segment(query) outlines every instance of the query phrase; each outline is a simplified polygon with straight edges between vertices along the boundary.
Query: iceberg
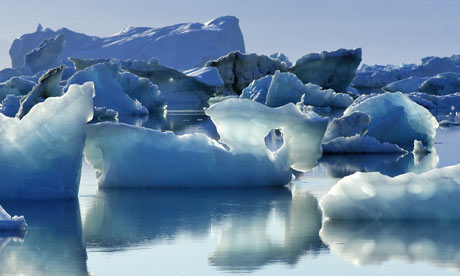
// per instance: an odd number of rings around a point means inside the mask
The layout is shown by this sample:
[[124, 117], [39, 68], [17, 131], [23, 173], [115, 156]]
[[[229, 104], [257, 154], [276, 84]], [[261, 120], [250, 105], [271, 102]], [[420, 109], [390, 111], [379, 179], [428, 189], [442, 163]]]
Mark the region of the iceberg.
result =
[[460, 220], [460, 207], [457, 203], [460, 197], [460, 165], [453, 166], [436, 169], [420, 174], [410, 173], [403, 174], [392, 178], [376, 172], [364, 173], [359, 172], [342, 179], [325, 194], [319, 203], [324, 215], [330, 219], [353, 220]]
[[344, 112], [344, 117], [356, 111], [368, 114], [370, 117], [370, 121], [368, 127], [367, 135], [373, 137], [382, 142], [388, 142], [412, 150], [413, 146], [414, 140], [419, 140], [428, 148], [433, 147], [438, 123], [428, 110], [412, 101], [407, 96], [402, 93], [390, 93], [386, 93], [377, 95], [363, 96], [359, 98], [349, 107]]
[[409, 93], [419, 91], [419, 89], [423, 82], [424, 82], [430, 78], [428, 77], [417, 77], [411, 76], [411, 77], [397, 81], [388, 84], [382, 88], [384, 91], [389, 92], [398, 92]]
[[16, 116], [21, 119], [29, 112], [34, 105], [45, 100], [49, 97], [57, 97], [63, 94], [62, 90], [59, 84], [62, 78], [62, 74], [64, 67], [64, 65], [51, 69], [41, 76], [39, 80], [37, 85], [35, 85], [29, 93], [21, 99], [20, 107], [18, 112]]
[[453, 55], [454, 56], [441, 58], [439, 57], [427, 57], [422, 59], [422, 63], [420, 65], [412, 64], [404, 64], [399, 66], [389, 65], [385, 66], [379, 65], [370, 66], [364, 65], [359, 69], [356, 77], [353, 81], [352, 86], [361, 90], [368, 88], [380, 88], [394, 82], [406, 79], [410, 77], [429, 77], [434, 76], [440, 73], [449, 72], [455, 72], [460, 73], [460, 60], [459, 56]]
[[423, 82], [417, 91], [429, 94], [438, 95], [442, 95], [451, 94], [456, 92], [460, 92], [460, 73], [447, 72], [449, 73], [442, 73], [430, 78]]
[[200, 68], [195, 68], [188, 70], [184, 71], [183, 73], [190, 77], [192, 77], [206, 85], [213, 87], [222, 87], [225, 85], [220, 77], [218, 70], [214, 67], [202, 67]]
[[325, 154], [348, 154], [350, 153], [359, 154], [394, 153], [404, 154], [408, 152], [397, 145], [390, 143], [386, 142], [382, 142], [371, 136], [362, 136], [358, 134], [348, 137], [339, 137], [335, 138], [328, 142], [322, 143], [323, 150]]
[[65, 39], [65, 35], [58, 35], [55, 37], [50, 39], [46, 39], [39, 44], [36, 48], [29, 52], [25, 54], [24, 59], [24, 67], [29, 68], [32, 74], [33, 74], [58, 66], [62, 63], [58, 58], [62, 51], [64, 47]]
[[1, 70], [0, 71], [0, 83], [3, 82], [4, 82], [12, 78], [13, 77], [17, 76], [21, 76], [23, 73], [17, 70], [15, 70], [10, 68], [6, 68]]
[[[122, 124], [117, 124], [106, 122], [87, 126], [88, 137], [85, 149], [85, 158], [97, 171], [99, 187], [214, 187], [281, 186], [285, 185], [291, 181], [292, 174], [291, 167], [297, 170], [310, 169], [322, 155], [320, 143], [327, 124], [327, 119], [322, 119], [315, 114], [303, 114], [292, 104], [276, 109], [270, 108], [250, 100], [229, 99], [211, 106], [206, 112], [216, 126], [221, 140], [216, 141], [203, 134], [198, 133], [179, 136], [171, 132], [164, 132]], [[265, 138], [271, 130], [280, 128], [283, 132], [284, 145], [275, 152], [270, 151], [265, 144]], [[132, 161], [127, 164], [126, 159]]]
[[12, 78], [2, 83], [0, 83], [0, 101], [2, 101], [8, 95], [23, 96], [25, 95], [32, 90], [32, 89], [36, 84], [36, 83], [21, 77], [12, 77]]
[[[11, 57], [13, 69], [23, 67], [25, 63], [25, 56], [42, 43], [46, 44], [45, 49], [50, 48], [51, 41], [43, 42], [61, 35], [65, 37], [65, 43], [62, 50], [58, 56], [58, 60], [65, 61], [68, 57], [91, 58], [117, 58], [121, 60], [127, 59], [148, 61], [152, 58], [158, 58], [162, 65], [180, 70], [184, 70], [202, 66], [209, 60], [215, 59], [236, 50], [243, 52], [245, 51], [243, 36], [239, 27], [239, 20], [232, 16], [223, 16], [204, 23], [190, 23], [178, 24], [161, 28], [133, 27], [127, 28], [116, 34], [105, 37], [90, 36], [64, 28], [55, 31], [48, 28], [39, 28], [33, 33], [23, 35], [13, 41], [9, 52]], [[58, 53], [50, 50], [45, 50], [48, 55]]]
[[13, 217], [4, 210], [2, 206], [0, 206], [0, 231], [9, 231], [20, 230], [24, 229], [27, 225], [27, 224], [23, 216], [13, 216]]
[[270, 58], [279, 60], [280, 61], [285, 63], [287, 67], [291, 67], [292, 65], [292, 61], [291, 63], [289, 59], [285, 54], [281, 53], [277, 52], [279, 53], [275, 53], [269, 56]]
[[298, 76], [303, 83], [311, 83], [319, 85], [324, 89], [328, 89], [329, 88], [339, 92], [346, 92], [348, 87], [356, 75], [357, 69], [362, 59], [362, 51], [360, 47], [353, 50], [341, 49], [329, 52], [325, 51], [318, 53], [307, 54], [296, 61], [295, 65], [289, 68], [289, 72], [293, 73]]
[[253, 100], [271, 107], [278, 107], [290, 103], [301, 103], [301, 109], [305, 106], [309, 105], [317, 107], [347, 108], [353, 101], [352, 97], [343, 93], [336, 93], [331, 89], [323, 90], [317, 85], [309, 83], [304, 85], [298, 78], [297, 76], [291, 73], [276, 71], [274, 75], [270, 75], [251, 82], [249, 86], [245, 88], [240, 96], [241, 99], [251, 99]]
[[161, 95], [158, 86], [152, 83], [146, 78], [141, 78], [134, 74], [127, 72], [123, 72], [119, 64], [113, 61], [93, 65], [75, 73], [67, 82], [65, 89], [66, 91], [71, 84], [82, 84], [89, 81], [94, 82], [95, 89], [94, 106], [99, 107], [105, 107], [116, 111], [120, 114], [129, 115], [146, 115], [150, 113], [154, 113], [163, 112], [165, 101]]
[[278, 59], [273, 59], [265, 55], [249, 54], [245, 54], [238, 51], [230, 53], [215, 60], [209, 61], [204, 65], [207, 67], [216, 67], [224, 83], [224, 88], [223, 95], [239, 94], [253, 81], [265, 76], [274, 74], [277, 70], [284, 71], [288, 70], [286, 63], [281, 61]]
[[76, 198], [78, 193], [83, 148], [86, 135], [85, 130], [86, 123], [92, 118], [93, 114], [92, 98], [94, 91], [93, 83], [87, 83], [81, 86], [75, 85], [70, 86], [67, 93], [59, 97], [51, 97], [42, 102], [35, 105], [22, 119], [7, 117], [0, 113], [0, 134], [2, 142], [0, 146], [0, 178], [5, 180], [0, 187], [0, 199], [39, 199], [62, 198]]

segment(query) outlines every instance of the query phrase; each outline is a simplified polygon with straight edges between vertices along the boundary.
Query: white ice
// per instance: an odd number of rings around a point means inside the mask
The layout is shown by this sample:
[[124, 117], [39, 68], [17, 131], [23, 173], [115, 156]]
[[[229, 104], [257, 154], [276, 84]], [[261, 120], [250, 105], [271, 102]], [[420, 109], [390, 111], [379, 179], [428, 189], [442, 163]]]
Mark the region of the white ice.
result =
[[162, 65], [182, 70], [203, 66], [206, 61], [220, 57], [232, 51], [245, 51], [243, 36], [239, 27], [239, 20], [232, 16], [225, 16], [203, 23], [184, 23], [160, 28], [138, 27], [127, 28], [116, 34], [105, 37], [97, 37], [75, 32], [65, 28], [54, 31], [48, 28], [44, 29], [38, 28], [36, 32], [23, 35], [13, 41], [10, 51], [13, 69], [24, 66], [24, 58], [27, 53], [35, 48], [45, 40], [61, 35], [65, 35], [65, 43], [63, 49], [58, 58], [64, 61], [69, 57], [90, 58], [117, 58], [121, 60], [131, 59], [148, 61], [152, 58], [158, 58]]
[[331, 219], [350, 220], [432, 220], [436, 219], [449, 220], [460, 220], [460, 207], [458, 203], [460, 196], [460, 165], [456, 165], [432, 170], [422, 174], [407, 173], [392, 178], [375, 172], [371, 173], [363, 173], [359, 172], [341, 179], [320, 201], [324, 216]]
[[224, 84], [219, 74], [218, 70], [214, 67], [203, 67], [199, 68], [195, 68], [188, 70], [184, 71], [183, 73], [190, 77], [192, 77], [201, 82], [209, 86], [219, 87], [223, 87], [225, 85]]

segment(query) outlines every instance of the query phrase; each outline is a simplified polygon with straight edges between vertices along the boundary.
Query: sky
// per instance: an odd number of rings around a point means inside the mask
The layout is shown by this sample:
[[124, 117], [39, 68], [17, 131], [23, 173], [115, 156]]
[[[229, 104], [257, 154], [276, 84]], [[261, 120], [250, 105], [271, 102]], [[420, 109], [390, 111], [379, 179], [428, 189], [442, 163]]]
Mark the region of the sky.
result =
[[456, 0], [291, 0], [282, 1], [276, 0], [160, 0], [113, 0], [109, 1], [91, 0], [70, 1], [66, 0], [0, 0], [2, 6], [0, 10], [0, 68], [9, 67], [8, 45], [21, 34], [33, 32], [38, 24], [55, 29], [66, 27], [72, 30], [92, 35], [104, 36], [116, 33], [125, 27], [134, 26], [160, 27], [185, 22], [205, 22], [222, 15], [234, 15], [240, 19], [240, 26], [244, 36], [247, 52], [254, 52], [260, 54], [271, 54], [275, 52], [283, 52], [293, 61], [307, 53], [344, 48], [363, 47], [363, 62], [369, 64], [385, 64], [418, 63], [423, 56], [449, 56], [453, 54], [460, 54], [460, 1]]

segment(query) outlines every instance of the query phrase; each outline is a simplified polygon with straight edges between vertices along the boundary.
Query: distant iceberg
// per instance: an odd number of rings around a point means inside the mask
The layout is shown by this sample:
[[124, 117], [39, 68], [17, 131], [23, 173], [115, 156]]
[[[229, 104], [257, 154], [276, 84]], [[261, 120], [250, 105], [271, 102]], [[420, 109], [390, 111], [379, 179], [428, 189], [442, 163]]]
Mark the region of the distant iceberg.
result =
[[0, 206], [0, 231], [11, 231], [24, 229], [27, 225], [27, 224], [23, 216], [13, 216], [13, 217], [4, 210], [2, 206]]
[[32, 71], [43, 70], [56, 66], [55, 63], [66, 62], [68, 57], [91, 58], [117, 58], [121, 60], [131, 59], [148, 61], [152, 58], [157, 58], [162, 65], [182, 70], [203, 66], [209, 60], [216, 59], [233, 51], [245, 51], [243, 36], [239, 26], [239, 20], [232, 16], [223, 16], [204, 23], [184, 23], [160, 28], [138, 27], [127, 28], [116, 34], [105, 37], [97, 37], [75, 32], [65, 28], [54, 31], [48, 28], [38, 28], [35, 33], [25, 34], [14, 40], [10, 50], [12, 65], [14, 69], [26, 66], [31, 67]]

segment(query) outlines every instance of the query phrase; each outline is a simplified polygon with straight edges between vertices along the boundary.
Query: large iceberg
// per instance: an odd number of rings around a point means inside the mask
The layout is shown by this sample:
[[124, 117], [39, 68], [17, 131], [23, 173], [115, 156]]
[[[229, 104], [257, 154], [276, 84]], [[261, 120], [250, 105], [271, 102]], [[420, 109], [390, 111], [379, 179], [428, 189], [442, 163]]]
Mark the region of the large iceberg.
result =
[[376, 172], [370, 173], [363, 173], [359, 172], [342, 179], [325, 194], [319, 203], [325, 216], [331, 219], [354, 220], [428, 220], [432, 219], [455, 220], [460, 220], [460, 207], [457, 203], [460, 198], [460, 165], [431, 170], [423, 174], [407, 173], [392, 178]]
[[278, 70], [283, 71], [287, 71], [288, 68], [286, 63], [281, 61], [278, 59], [274, 59], [264, 55], [250, 54], [245, 54], [238, 51], [235, 51], [219, 58], [219, 59], [208, 61], [205, 66], [208, 67], [216, 67], [224, 83], [224, 88], [223, 95], [232, 94], [241, 94], [243, 90], [253, 81], [265, 76], [274, 74]]
[[[281, 186], [290, 182], [292, 174], [291, 167], [297, 170], [306, 170], [311, 168], [321, 156], [321, 148], [320, 143], [327, 124], [327, 119], [322, 119], [315, 114], [303, 114], [292, 104], [276, 109], [270, 108], [250, 100], [229, 99], [212, 106], [205, 112], [210, 116], [217, 128], [220, 138], [218, 142], [200, 133], [178, 136], [171, 132], [162, 132], [123, 124], [103, 123], [87, 126], [88, 137], [85, 149], [86, 160], [97, 170], [98, 183], [102, 187], [170, 187], [275, 186]], [[282, 129], [284, 142], [283, 146], [273, 153], [265, 144], [265, 138], [272, 129]]]
[[296, 61], [295, 65], [288, 70], [298, 76], [303, 83], [311, 83], [316, 84], [326, 89], [329, 88], [339, 92], [346, 92], [349, 86], [356, 75], [357, 69], [362, 59], [362, 48], [352, 49], [353, 50], [341, 49], [329, 52], [325, 51], [318, 53], [307, 54]]
[[114, 61], [113, 63], [109, 62], [101, 63], [90, 66], [74, 74], [67, 82], [66, 90], [71, 84], [82, 84], [89, 81], [94, 82], [95, 89], [94, 104], [95, 107], [105, 107], [116, 111], [120, 114], [129, 115], [146, 115], [150, 113], [154, 113], [163, 112], [165, 104], [165, 100], [160, 94], [158, 86], [152, 83], [146, 78], [139, 77], [129, 72], [123, 72], [118, 63]]
[[4, 210], [2, 206], [0, 206], [0, 231], [11, 230], [17, 230], [24, 229], [27, 225], [25, 220], [23, 216], [13, 216], [13, 217]]
[[223, 16], [205, 23], [185, 23], [161, 28], [133, 27], [127, 28], [116, 34], [105, 37], [90, 36], [64, 28], [54, 31], [48, 28], [44, 29], [38, 27], [35, 33], [25, 34], [14, 40], [9, 52], [12, 60], [12, 68], [19, 68], [24, 66], [25, 56], [46, 40], [63, 35], [65, 42], [64, 46], [57, 59], [64, 61], [69, 57], [90, 58], [117, 58], [121, 60], [130, 59], [149, 61], [152, 57], [159, 59], [162, 65], [182, 70], [203, 66], [209, 60], [215, 59], [236, 50], [244, 52], [245, 48], [242, 34], [239, 25], [239, 20], [232, 16]]
[[81, 86], [71, 85], [67, 93], [60, 97], [51, 97], [31, 108], [29, 112], [21, 119], [7, 117], [0, 113], [0, 134], [2, 142], [0, 146], [0, 179], [6, 180], [0, 186], [0, 199], [13, 199], [76, 198], [78, 193], [83, 148], [86, 135], [85, 130], [86, 123], [92, 118], [93, 114], [92, 98], [94, 91], [93, 83], [87, 83]]
[[344, 117], [356, 111], [368, 114], [371, 118], [368, 126], [367, 135], [372, 136], [383, 142], [388, 142], [412, 150], [414, 140], [422, 141], [425, 146], [429, 148], [433, 146], [438, 124], [436, 120], [428, 110], [412, 101], [404, 93], [386, 93], [377, 95], [365, 96], [360, 98], [344, 111]]
[[242, 99], [247, 98], [264, 104], [271, 107], [278, 107], [290, 103], [296, 103], [301, 102], [302, 108], [309, 105], [317, 107], [347, 108], [353, 101], [353, 98], [347, 94], [334, 92], [332, 89], [322, 90], [320, 86], [311, 83], [303, 84], [296, 75], [288, 72], [284, 72], [276, 71], [274, 75], [269, 75], [254, 81], [247, 87], [245, 88], [240, 96]]

